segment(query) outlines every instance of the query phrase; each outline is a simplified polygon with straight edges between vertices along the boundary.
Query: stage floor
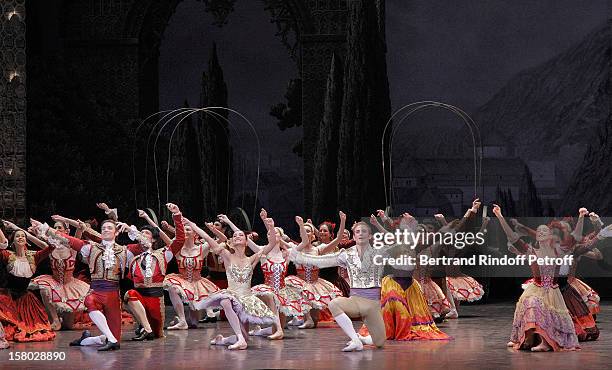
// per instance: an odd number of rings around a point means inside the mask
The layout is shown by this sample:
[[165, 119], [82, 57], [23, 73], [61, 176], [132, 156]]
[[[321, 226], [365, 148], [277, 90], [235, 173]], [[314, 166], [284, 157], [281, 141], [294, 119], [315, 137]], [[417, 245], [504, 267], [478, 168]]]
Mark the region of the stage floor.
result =
[[[514, 307], [513, 303], [462, 306], [459, 319], [446, 322], [440, 325], [443, 330], [453, 336], [454, 340], [447, 342], [398, 342], [388, 341], [384, 349], [368, 349], [358, 353], [344, 353], [340, 350], [348, 340], [337, 326], [307, 330], [289, 329], [283, 341], [272, 341], [262, 338], [251, 338], [247, 351], [230, 351], [220, 346], [209, 346], [209, 340], [217, 333], [230, 334], [231, 330], [227, 322], [212, 324], [200, 324], [200, 329], [168, 332], [165, 339], [138, 343], [128, 340], [133, 333], [130, 327], [125, 327], [121, 351], [98, 353], [94, 347], [69, 347], [68, 343], [81, 333], [60, 331], [55, 341], [45, 343], [13, 344], [10, 349], [0, 351], [1, 369], [45, 368], [50, 369], [116, 369], [127, 368], [142, 369], [167, 368], [242, 369], [353, 369], [370, 368], [378, 370], [391, 369], [465, 368], [478, 369], [523, 369], [608, 368], [612, 362], [612, 304], [603, 304], [597, 321], [602, 334], [598, 341], [582, 343], [581, 351], [553, 353], [534, 353], [509, 349], [505, 347], [510, 334]], [[65, 361], [22, 361], [10, 360], [10, 352], [15, 357], [17, 351], [57, 351], [65, 353]], [[358, 329], [360, 323], [354, 323]]]

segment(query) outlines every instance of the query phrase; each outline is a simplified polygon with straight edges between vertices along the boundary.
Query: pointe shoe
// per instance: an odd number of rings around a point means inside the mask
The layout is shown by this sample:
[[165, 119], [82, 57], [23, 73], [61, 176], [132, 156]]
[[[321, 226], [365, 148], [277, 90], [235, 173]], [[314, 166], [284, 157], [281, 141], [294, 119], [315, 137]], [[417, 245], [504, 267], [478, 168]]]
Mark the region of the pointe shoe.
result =
[[357, 343], [355, 340], [351, 340], [349, 344], [344, 348], [342, 350], [343, 352], [362, 351], [363, 349], [363, 345], [360, 339]]
[[316, 326], [314, 322], [312, 321], [307, 321], [297, 327], [300, 329], [306, 329], [315, 328]]
[[535, 347], [532, 347], [531, 350], [533, 352], [546, 352], [551, 350], [551, 347], [544, 343], [542, 343]]
[[510, 341], [507, 343], [507, 347], [512, 347], [516, 344], [514, 342]]
[[1, 338], [3, 339], [0, 339], [0, 349], [5, 349], [10, 347], [8, 346], [10, 346], [8, 342], [5, 338]]
[[300, 320], [298, 317], [294, 317], [294, 318], [286, 324], [289, 326], [299, 326], [304, 324], [304, 320]]
[[284, 332], [277, 332], [271, 335], [267, 336], [268, 339], [273, 340], [280, 340], [284, 338]]
[[256, 326], [252, 330], [248, 331], [249, 336], [256, 336], [259, 334], [257, 334], [261, 329], [262, 328], [258, 325]]
[[118, 350], [120, 349], [120, 345], [119, 342], [114, 342], [114, 343], [107, 340], [106, 344], [98, 349], [98, 351], [109, 351]]
[[211, 345], [223, 345], [223, 336], [219, 334], [213, 339], [210, 342]]
[[189, 328], [188, 324], [184, 321], [179, 320], [176, 324], [167, 328], [169, 330], [185, 330], [189, 329]]
[[243, 350], [247, 349], [247, 345], [246, 341], [239, 341], [234, 344], [228, 346], [228, 349], [231, 350]]
[[458, 313], [456, 309], [452, 309], [445, 317], [445, 318], [452, 319], [457, 319], [458, 317]]
[[62, 323], [58, 320], [51, 323], [51, 329], [54, 331], [59, 331], [61, 328]]
[[218, 319], [217, 318], [216, 316], [210, 317], [211, 316], [207, 316], [204, 318], [199, 320], [198, 322], [201, 323], [216, 323]]

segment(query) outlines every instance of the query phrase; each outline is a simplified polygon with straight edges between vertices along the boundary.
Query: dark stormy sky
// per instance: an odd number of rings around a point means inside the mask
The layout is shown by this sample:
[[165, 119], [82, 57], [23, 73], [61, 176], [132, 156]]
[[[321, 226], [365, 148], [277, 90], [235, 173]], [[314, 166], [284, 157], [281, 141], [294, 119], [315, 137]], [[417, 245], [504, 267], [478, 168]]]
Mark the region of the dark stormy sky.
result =
[[[393, 110], [413, 101], [432, 99], [448, 102], [472, 112], [489, 99], [514, 75], [524, 69], [535, 66], [562, 52], [581, 40], [584, 35], [605, 21], [609, 13], [606, 0], [482, 0], [476, 1], [436, 0], [387, 0], [387, 30], [389, 83]], [[216, 41], [229, 92], [229, 104], [253, 120], [261, 134], [274, 140], [274, 145], [264, 148], [264, 152], [276, 157], [291, 158], [290, 148], [301, 134], [298, 128], [281, 133], [268, 113], [271, 105], [282, 101], [289, 79], [297, 77], [297, 67], [275, 33], [276, 28], [259, 0], [238, 0], [227, 24], [222, 29], [212, 25], [212, 17], [204, 13], [202, 3], [194, 0], [184, 0], [178, 7], [165, 32], [160, 54], [160, 107], [164, 109], [181, 105], [186, 98], [193, 106], [199, 101], [200, 77], [206, 66], [212, 41]], [[425, 113], [423, 121], [443, 119], [434, 113]]]

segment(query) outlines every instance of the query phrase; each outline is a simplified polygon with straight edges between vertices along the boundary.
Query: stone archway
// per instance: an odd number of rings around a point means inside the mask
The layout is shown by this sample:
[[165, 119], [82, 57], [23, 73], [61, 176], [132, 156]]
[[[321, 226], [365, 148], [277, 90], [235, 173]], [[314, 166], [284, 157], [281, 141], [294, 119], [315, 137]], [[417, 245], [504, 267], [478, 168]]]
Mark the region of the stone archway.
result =
[[[92, 90], [95, 95], [105, 100], [114, 101], [124, 120], [123, 124], [130, 126], [132, 122], [158, 110], [158, 66], [159, 48], [165, 27], [181, 0], [162, 1], [144, 0], [92, 0], [86, 1], [65, 1], [66, 25], [64, 29], [66, 37], [66, 54], [76, 73]], [[346, 25], [349, 0], [261, 0], [262, 6], [271, 14], [271, 21], [277, 25], [277, 34], [298, 66], [299, 76], [302, 80], [302, 110], [304, 173], [305, 179], [311, 179], [313, 175], [314, 148], [318, 138], [319, 123], [322, 118], [326, 81], [333, 55], [344, 56], [346, 44]], [[206, 10], [212, 13], [220, 24], [225, 22], [235, 0], [202, 0]], [[312, 182], [305, 181], [305, 209], [308, 214], [312, 204]], [[92, 75], [89, 69], [90, 65], [97, 65], [104, 73]]]
[[[114, 113], [123, 129], [129, 132], [136, 121], [157, 108], [157, 74], [157, 60], [159, 43], [164, 29], [180, 0], [58, 0], [60, 32], [64, 60], [72, 75], [96, 99], [114, 108]], [[269, 13], [278, 30], [277, 34], [297, 63], [302, 85], [302, 124], [304, 132], [304, 175], [306, 179], [312, 178], [314, 150], [322, 114], [326, 80], [333, 55], [343, 56], [346, 48], [346, 26], [349, 2], [357, 0], [261, 0], [262, 5]], [[25, 151], [26, 134], [25, 59], [25, 0], [4, 1], [0, 10], [0, 32], [2, 39], [0, 54], [5, 67], [0, 85], [0, 97], [2, 140], [0, 144], [0, 161], [3, 165], [0, 176], [0, 201], [6, 217], [18, 219], [24, 216], [26, 208], [25, 189], [26, 172]], [[222, 21], [227, 14], [226, 4], [233, 4], [235, 0], [202, 0], [203, 4]], [[305, 181], [305, 209], [308, 214], [311, 207], [312, 182]], [[96, 66], [96, 73], [92, 73], [92, 66]]]

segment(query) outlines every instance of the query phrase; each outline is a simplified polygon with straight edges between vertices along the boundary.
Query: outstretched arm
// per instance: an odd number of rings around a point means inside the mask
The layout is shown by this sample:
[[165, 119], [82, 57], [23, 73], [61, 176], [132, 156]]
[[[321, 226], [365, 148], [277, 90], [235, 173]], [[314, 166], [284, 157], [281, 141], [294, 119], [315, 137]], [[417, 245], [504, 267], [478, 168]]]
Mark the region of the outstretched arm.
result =
[[277, 238], [276, 231], [274, 227], [274, 222], [272, 218], [266, 218], [264, 221], [264, 225], [265, 225], [267, 230], [267, 234], [268, 244], [261, 249], [261, 254], [264, 255], [268, 254], [276, 245], [278, 241]]
[[86, 226], [83, 230], [83, 225], [77, 220], [72, 219], [68, 218], [58, 215], [51, 216], [53, 221], [57, 221], [67, 223], [72, 226], [78, 229], [80, 228], [84, 231], [81, 233], [95, 242], [101, 242], [101, 234], [89, 226], [85, 225]]
[[198, 235], [208, 243], [211, 252], [221, 256], [225, 259], [229, 259], [229, 251], [221, 246], [211, 237], [203, 230], [193, 222], [186, 219], [184, 219], [186, 224], [190, 226]]
[[289, 259], [296, 264], [316, 266], [320, 268], [324, 268], [337, 266], [346, 267], [347, 265], [346, 254], [346, 250], [342, 250], [334, 253], [322, 255], [312, 255], [297, 251], [298, 250], [294, 249], [290, 252]]
[[99, 209], [103, 210], [108, 217], [110, 219], [111, 219], [116, 222], [118, 221], [118, 215], [117, 208], [115, 208], [111, 209], [107, 204], [102, 202], [103, 203], [96, 203], [96, 205]]
[[219, 242], [226, 242], [228, 239], [224, 233], [223, 233], [215, 227], [213, 223], [205, 223], [205, 224], [212, 233], [218, 238]]
[[575, 241], [579, 241], [582, 240], [583, 234], [584, 221], [584, 217], [589, 213], [587, 209], [583, 207], [579, 209], [579, 215], [578, 220], [574, 229], [571, 234]]
[[163, 220], [162, 222], [161, 220], [161, 227], [169, 237], [174, 237], [176, 232], [175, 228], [173, 226], [169, 225], [167, 221]]
[[[19, 230], [23, 231], [26, 235], [27, 240], [29, 241], [38, 247], [38, 248], [43, 249], [47, 247], [48, 245], [46, 242], [38, 238], [26, 230], [23, 229], [19, 227], [13, 223], [9, 221], [3, 221], [3, 223], [6, 229], [14, 232], [18, 230]], [[1, 242], [0, 240], [0, 245], [5, 245]], [[8, 243], [5, 244], [8, 246]]]
[[443, 214], [439, 213], [440, 214], [435, 214], [434, 217], [438, 223], [442, 226], [444, 226], [448, 224], [448, 222]]
[[510, 251], [517, 254], [524, 253], [528, 250], [530, 246], [526, 242], [522, 241], [517, 233], [513, 231], [506, 221], [502, 214], [500, 206], [494, 204], [493, 212], [498, 219], [502, 228], [507, 236], [508, 242], [511, 246]]
[[1, 228], [0, 229], [0, 249], [6, 249], [8, 246], [8, 240], [4, 234]]
[[145, 211], [141, 210], [137, 210], [138, 214], [138, 216], [146, 221], [148, 225], [149, 225], [157, 229], [159, 233], [160, 238], [164, 243], [167, 247], [168, 246], [172, 243], [172, 239], [155, 223]]
[[600, 218], [596, 213], [592, 212], [589, 213], [589, 218], [593, 226], [594, 232], [597, 233], [602, 229], [604, 225]]
[[172, 252], [174, 254], [178, 253], [183, 246], [185, 242], [185, 235], [182, 215], [180, 210], [178, 206], [172, 203], [168, 203], [166, 206], [172, 214], [174, 225], [175, 225], [176, 233], [174, 240], [171, 240], [169, 244], [166, 244]]
[[297, 246], [295, 250], [300, 251], [308, 246], [310, 246], [310, 240], [306, 231], [302, 217], [296, 215], [295, 220], [298, 225], [301, 241]]
[[[370, 224], [372, 224], [379, 232], [384, 234], [388, 232], [388, 231], [378, 220], [377, 218], [373, 213], [370, 217]], [[338, 235], [341, 235], [339, 232]]]
[[[226, 215], [222, 214], [221, 213], [218, 217], [219, 221], [229, 226], [233, 232], [239, 231], [240, 230]], [[256, 253], [260, 251], [262, 247], [256, 244], [252, 239], [248, 238], [247, 239], [247, 244], [250, 249], [254, 252]]]
[[337, 235], [336, 233], [336, 238], [332, 240], [329, 244], [323, 244], [317, 247], [319, 254], [325, 254], [335, 250], [337, 247], [341, 239], [345, 229], [346, 218], [346, 214], [340, 210], [339, 215], [340, 221], [340, 225]]
[[536, 235], [537, 234], [535, 230], [531, 228], [520, 223], [517, 219], [511, 217], [510, 222], [514, 228], [517, 232], [525, 235], [535, 239]]

